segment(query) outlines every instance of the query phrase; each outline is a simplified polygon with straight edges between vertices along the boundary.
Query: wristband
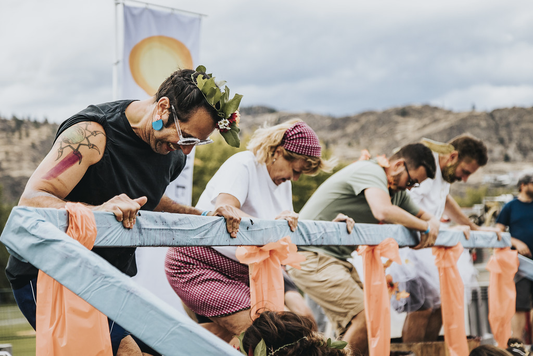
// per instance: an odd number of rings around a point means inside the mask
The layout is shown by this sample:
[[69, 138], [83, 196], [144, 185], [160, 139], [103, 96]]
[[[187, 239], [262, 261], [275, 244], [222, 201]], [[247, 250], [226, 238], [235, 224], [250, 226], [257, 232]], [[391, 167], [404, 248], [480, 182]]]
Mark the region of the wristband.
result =
[[428, 222], [428, 226], [427, 230], [423, 233], [425, 234], [429, 234], [430, 230], [430, 225]]
[[210, 211], [203, 211], [201, 214], [201, 216], [207, 216], [208, 215]]

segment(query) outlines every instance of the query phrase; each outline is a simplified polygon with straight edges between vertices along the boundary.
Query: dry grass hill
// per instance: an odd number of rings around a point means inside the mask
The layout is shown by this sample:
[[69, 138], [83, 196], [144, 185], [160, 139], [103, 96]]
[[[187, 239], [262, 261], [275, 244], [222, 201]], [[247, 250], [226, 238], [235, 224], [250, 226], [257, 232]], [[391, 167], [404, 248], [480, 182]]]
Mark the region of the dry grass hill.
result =
[[[442, 141], [446, 141], [462, 133], [468, 132], [484, 140], [489, 148], [490, 164], [472, 177], [471, 181], [475, 184], [480, 183], [484, 173], [501, 173], [521, 170], [533, 167], [533, 108], [512, 108], [500, 109], [489, 112], [456, 112], [425, 105], [394, 108], [383, 111], [370, 111], [351, 116], [339, 118], [309, 113], [298, 113], [280, 112], [264, 107], [248, 107], [241, 110], [242, 117], [241, 126], [244, 134], [249, 134], [264, 123], [275, 124], [293, 118], [298, 117], [305, 121], [316, 131], [326, 147], [332, 150], [333, 154], [341, 160], [349, 162], [358, 158], [362, 149], [368, 149], [373, 154], [389, 154], [395, 148], [407, 143], [415, 142], [424, 137]], [[0, 118], [0, 182], [4, 190], [4, 199], [13, 202], [17, 201], [27, 180], [44, 156], [49, 150], [58, 124], [14, 118], [8, 119]]]

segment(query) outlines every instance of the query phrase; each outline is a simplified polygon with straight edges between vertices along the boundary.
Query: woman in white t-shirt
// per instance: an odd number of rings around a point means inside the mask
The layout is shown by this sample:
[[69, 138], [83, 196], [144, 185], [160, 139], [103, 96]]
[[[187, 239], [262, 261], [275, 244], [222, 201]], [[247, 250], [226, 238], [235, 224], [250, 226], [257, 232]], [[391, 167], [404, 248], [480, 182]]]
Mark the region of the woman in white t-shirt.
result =
[[[320, 170], [327, 171], [331, 169], [332, 163], [321, 159], [321, 149], [317, 134], [299, 118], [282, 124], [257, 130], [248, 145], [248, 151], [238, 153], [229, 158], [220, 168], [207, 185], [196, 207], [205, 211], [212, 211], [221, 205], [228, 204], [238, 209], [241, 217], [253, 217], [261, 219], [286, 219], [292, 231], [296, 229], [299, 215], [293, 212], [291, 182], [298, 180], [301, 174], [317, 174]], [[185, 305], [195, 312], [200, 323], [227, 341], [244, 331], [252, 322], [249, 314], [250, 304], [249, 274], [248, 266], [238, 262], [235, 256], [236, 247], [179, 247], [169, 249], [166, 257], [165, 266], [168, 280]], [[346, 221], [347, 217], [339, 217], [337, 221]]]

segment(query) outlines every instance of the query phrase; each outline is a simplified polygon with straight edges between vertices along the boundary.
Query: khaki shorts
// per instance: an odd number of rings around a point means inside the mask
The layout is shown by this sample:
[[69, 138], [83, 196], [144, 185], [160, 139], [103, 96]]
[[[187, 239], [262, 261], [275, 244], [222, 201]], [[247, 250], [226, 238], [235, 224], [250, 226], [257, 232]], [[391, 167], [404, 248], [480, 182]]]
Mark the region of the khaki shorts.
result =
[[307, 294], [318, 304], [323, 308], [326, 315], [332, 324], [336, 331], [338, 336], [343, 335], [353, 318], [364, 310], [364, 296], [363, 287], [355, 267], [349, 262], [340, 260], [325, 254], [307, 251], [300, 251], [300, 253], [306, 256], [306, 261], [302, 262], [300, 270], [287, 266], [288, 273], [293, 280], [300, 289]]

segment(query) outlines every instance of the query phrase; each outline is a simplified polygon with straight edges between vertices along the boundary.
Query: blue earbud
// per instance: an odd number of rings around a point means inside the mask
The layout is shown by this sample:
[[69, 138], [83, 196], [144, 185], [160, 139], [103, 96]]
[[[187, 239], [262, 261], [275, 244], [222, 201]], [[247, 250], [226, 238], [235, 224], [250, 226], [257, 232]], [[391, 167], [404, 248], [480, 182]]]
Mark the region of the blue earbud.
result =
[[159, 119], [159, 120], [152, 122], [152, 126], [154, 130], [159, 131], [163, 128], [163, 123], [162, 119]]

